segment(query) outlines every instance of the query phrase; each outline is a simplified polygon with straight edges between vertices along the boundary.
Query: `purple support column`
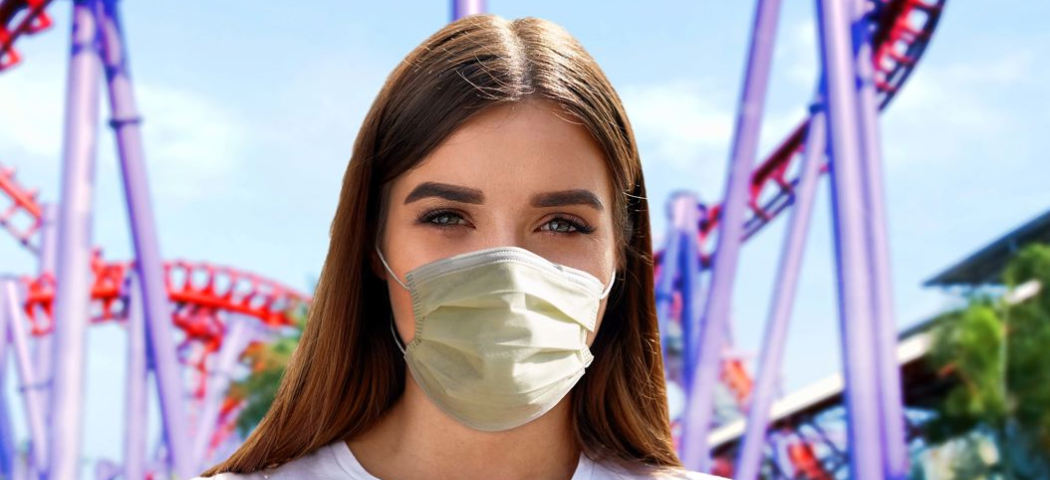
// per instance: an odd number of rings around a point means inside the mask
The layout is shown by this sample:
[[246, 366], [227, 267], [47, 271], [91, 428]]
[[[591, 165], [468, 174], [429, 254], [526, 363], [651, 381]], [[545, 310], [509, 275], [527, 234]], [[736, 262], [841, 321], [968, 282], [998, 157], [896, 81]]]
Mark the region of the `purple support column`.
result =
[[483, 13], [486, 11], [486, 4], [485, 0], [452, 0], [452, 22], [466, 16]]
[[198, 427], [194, 439], [194, 454], [202, 470], [208, 467], [204, 463], [208, 460], [205, 456], [215, 428], [222, 402], [225, 397], [230, 380], [239, 361], [241, 355], [252, 338], [253, 330], [248, 322], [254, 321], [248, 318], [241, 318], [237, 315], [231, 315], [218, 357], [207, 384], [207, 393], [197, 423]]
[[[7, 405], [5, 395], [0, 395], [0, 478], [13, 478], [14, 464], [16, 458], [14, 444], [14, 431], [10, 421], [10, 414]], [[0, 373], [0, 382], [4, 382], [4, 375]], [[0, 361], [0, 367], [2, 367], [4, 362]]]
[[710, 458], [707, 441], [713, 415], [714, 390], [719, 373], [723, 335], [731, 301], [742, 234], [748, 185], [757, 149], [780, 4], [780, 0], [759, 0], [757, 5], [742, 99], [738, 115], [725, 197], [723, 201], [717, 247], [715, 253], [711, 283], [705, 309], [698, 367], [687, 397], [688, 403], [682, 441], [682, 457], [686, 467], [702, 471], [710, 471]]
[[141, 283], [133, 272], [129, 277], [128, 290], [129, 294], [128, 315], [126, 326], [128, 337], [128, 365], [127, 376], [125, 441], [124, 478], [129, 479], [145, 478], [144, 466], [146, 457], [147, 425], [148, 418], [147, 397], [147, 334], [143, 311]]
[[754, 480], [758, 478], [771, 408], [774, 399], [776, 382], [781, 372], [781, 364], [785, 342], [811, 217], [811, 213], [822, 162], [826, 148], [826, 118], [821, 109], [822, 100], [817, 100], [813, 105], [806, 139], [805, 150], [799, 182], [794, 193], [794, 207], [785, 239], [774, 291], [774, 296], [762, 346], [758, 374], [752, 391], [743, 444], [738, 456], [734, 478], [738, 480]]
[[[112, 480], [118, 478], [121, 472], [121, 468], [109, 459], [101, 459], [96, 462], [95, 471], [95, 480]], [[132, 477], [122, 477], [128, 479]]]
[[[55, 272], [56, 260], [56, 220], [58, 215], [56, 206], [50, 203], [42, 205], [41, 228], [41, 245], [38, 266], [38, 276]], [[43, 405], [50, 405], [50, 398], [52, 375], [51, 369], [53, 333], [49, 335], [40, 335], [35, 337], [35, 363], [37, 376], [39, 380], [40, 399]], [[45, 423], [50, 430], [50, 412], [48, 408], [45, 412]], [[45, 315], [43, 308], [38, 306], [36, 315]]]
[[91, 228], [98, 113], [98, 97], [100, 72], [95, 17], [96, 0], [75, 0], [73, 4], [71, 50], [67, 89], [65, 133], [62, 172], [62, 183], [57, 228], [57, 253], [54, 327], [51, 418], [49, 479], [72, 479], [79, 477], [82, 425], [81, 410], [84, 398], [83, 372], [85, 361], [86, 330], [88, 323], [92, 274], [89, 267], [92, 239]]
[[0, 295], [3, 295], [3, 311], [0, 315], [6, 316], [7, 333], [14, 348], [25, 412], [28, 422], [31, 444], [32, 457], [29, 461], [32, 466], [31, 470], [40, 470], [47, 465], [47, 452], [44, 417], [44, 405], [40, 403], [36, 387], [37, 383], [30, 359], [28, 333], [26, 329], [28, 323], [23, 314], [19, 283], [13, 278], [0, 279]]
[[103, 57], [108, 85], [112, 117], [110, 123], [115, 131], [132, 234], [132, 241], [136, 254], [135, 269], [142, 287], [145, 314], [151, 343], [167, 445], [173, 472], [177, 478], [192, 478], [195, 474], [194, 463], [188, 440], [183, 385], [180, 366], [177, 361], [163, 268], [150, 199], [137, 112], [131, 85], [130, 73], [115, 0], [104, 0], [100, 16], [101, 36], [104, 52]]
[[876, 343], [871, 340], [875, 330], [868, 280], [870, 266], [867, 255], [863, 172], [861, 168], [862, 148], [860, 141], [855, 87], [856, 73], [850, 30], [850, 3], [839, 0], [817, 0], [822, 59], [826, 82], [830, 137], [833, 215], [836, 234], [836, 251], [843, 360], [845, 371], [851, 478], [857, 480], [883, 479], [883, 460]]
[[678, 265], [682, 303], [681, 319], [683, 340], [683, 390], [689, 393], [695, 371], [698, 355], [700, 334], [703, 330], [700, 314], [701, 302], [700, 248], [697, 236], [700, 217], [697, 198], [694, 194], [682, 193], [674, 197], [674, 208], [677, 219], [681, 244]]
[[783, 435], [775, 434], [771, 434], [769, 438], [769, 442], [773, 443], [776, 464], [779, 469], [784, 472], [788, 478], [796, 478], [795, 468], [789, 457], [787, 440]]
[[878, 377], [880, 388], [881, 421], [883, 425], [884, 471], [887, 479], [904, 479], [908, 472], [908, 460], [899, 366], [896, 355], [897, 335], [891, 281], [887, 224], [883, 195], [884, 191], [882, 173], [880, 139], [878, 121], [878, 107], [874, 82], [873, 55], [871, 41], [871, 23], [867, 8], [873, 4], [868, 0], [854, 0], [852, 13], [854, 50], [858, 90], [858, 102], [863, 174], [867, 181], [864, 189], [868, 235], [868, 256], [870, 260], [873, 310], [877, 356]]
[[674, 208], [674, 204], [672, 203], [668, 205], [671, 212], [671, 221], [667, 230], [667, 237], [664, 243], [663, 257], [659, 277], [656, 282], [655, 291], [655, 297], [658, 320], [661, 332], [661, 346], [665, 366], [668, 359], [668, 338], [670, 319], [670, 311], [673, 299], [675, 280], [678, 273], [681, 238], [680, 218]]
[[[15, 458], [14, 431], [10, 421], [10, 413], [6, 401], [6, 365], [8, 337], [6, 325], [7, 319], [0, 308], [0, 478], [12, 478], [13, 476]], [[0, 298], [0, 305], [2, 305], [2, 298]]]

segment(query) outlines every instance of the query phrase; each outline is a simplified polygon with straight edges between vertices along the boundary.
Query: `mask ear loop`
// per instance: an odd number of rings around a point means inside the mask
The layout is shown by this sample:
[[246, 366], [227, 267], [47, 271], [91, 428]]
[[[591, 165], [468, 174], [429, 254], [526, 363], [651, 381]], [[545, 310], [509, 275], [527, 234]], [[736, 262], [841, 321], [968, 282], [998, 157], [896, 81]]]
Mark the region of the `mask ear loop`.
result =
[[405, 350], [395, 328], [395, 324], [394, 317], [391, 311], [390, 324], [390, 330], [394, 339], [396, 344], [403, 354], [405, 354]]
[[609, 295], [612, 289], [616, 282], [616, 271], [614, 270], [612, 279], [599, 298], [599, 300], [604, 299]]
[[[397, 283], [407, 290], [408, 288], [398, 277], [392, 270], [386, 261], [382, 253], [377, 244], [375, 246], [375, 250], [379, 257], [384, 267], [390, 275], [394, 278]], [[397, 346], [404, 356], [406, 352], [405, 349], [396, 331], [394, 317], [391, 310], [390, 321], [390, 330]]]
[[376, 244], [375, 249], [384, 267], [390, 275], [394, 278], [397, 283], [407, 290], [409, 289], [398, 277], [393, 271], [386, 261], [383, 255], [378, 246]]

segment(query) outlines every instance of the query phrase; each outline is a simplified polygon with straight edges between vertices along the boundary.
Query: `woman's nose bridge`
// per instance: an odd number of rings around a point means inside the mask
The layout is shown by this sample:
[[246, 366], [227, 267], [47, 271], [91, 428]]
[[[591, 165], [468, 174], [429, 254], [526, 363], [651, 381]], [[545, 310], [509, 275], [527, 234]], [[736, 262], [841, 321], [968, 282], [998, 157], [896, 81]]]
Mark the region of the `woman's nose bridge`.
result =
[[501, 211], [494, 214], [492, 219], [488, 224], [484, 237], [484, 248], [513, 246], [523, 248], [527, 247], [527, 235], [530, 231], [523, 223], [523, 215], [521, 212], [509, 211]]

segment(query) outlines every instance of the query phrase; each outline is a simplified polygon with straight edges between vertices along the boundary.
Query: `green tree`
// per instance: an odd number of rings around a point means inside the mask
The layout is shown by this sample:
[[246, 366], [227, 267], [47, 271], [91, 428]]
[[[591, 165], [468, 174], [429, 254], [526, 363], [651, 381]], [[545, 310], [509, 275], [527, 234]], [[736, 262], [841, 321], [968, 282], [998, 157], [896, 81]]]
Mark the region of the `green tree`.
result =
[[238, 432], [243, 436], [247, 436], [263, 418], [273, 402], [279, 385], [291, 356], [298, 344], [307, 318], [305, 305], [298, 305], [289, 310], [289, 314], [294, 322], [294, 326], [287, 335], [282, 336], [272, 343], [259, 343], [249, 347], [241, 357], [251, 365], [251, 374], [242, 380], [232, 382], [228, 394], [229, 398], [246, 402], [246, 406], [240, 411], [236, 423]]
[[958, 479], [991, 476], [1008, 479], [1050, 479], [1050, 334], [1050, 245], [1034, 244], [1023, 249], [1009, 264], [1002, 275], [1008, 292], [1035, 291], [1034, 295], [1021, 300], [1012, 295], [995, 296], [985, 293], [973, 294], [965, 308], [942, 315], [936, 322], [929, 360], [935, 370], [952, 377], [956, 382], [936, 408], [936, 417], [926, 425], [926, 438], [934, 444], [980, 435], [990, 439], [996, 447], [998, 458], [990, 465], [974, 464], [975, 455], [961, 455], [956, 471]]

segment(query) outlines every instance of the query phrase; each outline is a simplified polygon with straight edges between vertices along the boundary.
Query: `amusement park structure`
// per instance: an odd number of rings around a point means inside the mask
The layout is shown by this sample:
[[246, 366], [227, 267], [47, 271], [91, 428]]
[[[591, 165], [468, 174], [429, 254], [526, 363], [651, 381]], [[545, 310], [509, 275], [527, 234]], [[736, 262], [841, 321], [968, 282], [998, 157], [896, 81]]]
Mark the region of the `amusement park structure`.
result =
[[[848, 452], [840, 431], [846, 417], [842, 402], [845, 384], [842, 374], [833, 374], [776, 400], [770, 409], [763, 477], [772, 480], [784, 480], [796, 478], [839, 478], [849, 465]], [[965, 380], [944, 371], [929, 360], [936, 343], [937, 329], [944, 326], [941, 314], [917, 323], [898, 334], [897, 358], [901, 373], [905, 411], [906, 436], [911, 454], [911, 473], [923, 472], [924, 478], [957, 477], [957, 460], [960, 454], [951, 451], [951, 447], [933, 442], [925, 435], [927, 422], [937, 419], [937, 413], [952, 389]], [[925, 287], [938, 287], [957, 292], [991, 288], [1002, 292], [1002, 300], [1007, 304], [1019, 304], [1035, 297], [1041, 287], [1030, 281], [1009, 292], [1002, 283], [1004, 270], [1022, 249], [1034, 244], [1050, 244], [1050, 211], [1046, 211], [949, 267], [924, 283]], [[739, 455], [743, 437], [747, 430], [746, 418], [740, 417], [721, 423], [708, 439], [718, 464], [716, 470], [731, 472], [731, 462]], [[964, 452], [963, 456], [970, 458], [973, 452]]]
[[[230, 436], [239, 405], [226, 399], [227, 372], [243, 350], [262, 338], [247, 320], [272, 329], [291, 324], [290, 308], [310, 300], [307, 296], [271, 280], [233, 268], [202, 262], [161, 260], [148, 189], [139, 123], [116, 1], [74, 1], [61, 193], [57, 207], [39, 203], [36, 195], [17, 184], [11, 169], [0, 169], [0, 188], [12, 202], [0, 217], [3, 227], [39, 260], [37, 274], [3, 280], [4, 323], [8, 328], [15, 355], [30, 438], [26, 478], [75, 478], [79, 477], [86, 326], [116, 320], [126, 325], [129, 336], [125, 465], [119, 471], [126, 478], [164, 477], [169, 470], [179, 478], [190, 478], [202, 469], [203, 460]], [[104, 72], [108, 89], [111, 117], [109, 124], [116, 137], [135, 255], [135, 261], [105, 261], [91, 243], [92, 197], [100, 81]], [[0, 4], [0, 63], [5, 70], [21, 61], [13, 43], [21, 37], [39, 32], [51, 25], [46, 1], [5, 1]], [[160, 462], [146, 463], [147, 367], [154, 371], [163, 419], [164, 445]], [[13, 473], [10, 441], [0, 455], [7, 478]], [[192, 381], [189, 406], [183, 370], [189, 368]], [[191, 444], [189, 407], [196, 413]], [[36, 354], [29, 356], [30, 337]], [[183, 333], [177, 343], [173, 334]]]
[[[671, 219], [663, 248], [656, 253], [656, 297], [669, 380], [687, 393], [684, 414], [674, 420], [681, 457], [689, 468], [752, 480], [762, 472], [775, 385], [816, 187], [823, 174], [829, 173], [833, 204], [848, 441], [849, 478], [904, 478], [908, 466], [897, 341], [890, 288], [877, 115], [900, 91], [932, 37], [946, 0], [816, 0], [822, 72], [807, 118], [761, 162], [755, 161], [780, 0], [758, 0], [724, 198], [719, 204], [704, 205], [689, 193], [670, 198]], [[12, 168], [0, 167], [0, 226], [37, 261], [37, 272], [0, 278], [0, 379], [4, 374], [7, 346], [12, 350], [21, 390], [16, 399], [0, 397], [0, 478], [77, 478], [79, 474], [86, 327], [103, 322], [120, 322], [129, 334], [125, 454], [123, 466], [99, 469], [99, 478], [190, 478], [217, 460], [216, 454], [241, 441], [233, 427], [242, 404], [226, 395], [230, 372], [245, 351], [292, 326], [291, 310], [309, 304], [310, 296], [241, 269], [204, 262], [162, 260], [150, 202], [138, 116], [116, 0], [74, 0], [61, 186], [58, 202], [50, 205], [17, 182]], [[753, 379], [740, 359], [724, 356], [729, 306], [740, 247], [782, 213], [791, 211], [757, 375]], [[116, 138], [135, 256], [131, 261], [106, 261], [92, 244], [91, 221], [99, 83], [104, 77], [110, 103], [110, 125]], [[0, 73], [23, 62], [15, 43], [50, 28], [49, 0], [0, 0]], [[719, 445], [714, 392], [726, 387], [748, 419], [735, 462], [711, 455]], [[796, 478], [838, 478], [812, 445], [800, 439], [789, 447]], [[147, 456], [146, 393], [148, 370], [154, 372], [163, 426], [163, 448]], [[23, 468], [18, 469], [6, 402], [21, 401], [29, 435]], [[483, 0], [452, 2], [452, 19], [485, 11]]]
[[[845, 375], [850, 479], [904, 478], [908, 466], [890, 279], [877, 115], [900, 90], [928, 45], [945, 3], [916, 1], [817, 0], [822, 74], [807, 118], [762, 164], [754, 165], [780, 1], [759, 0], [723, 200], [715, 206], [700, 205], [690, 196], [673, 199], [670, 225], [663, 251], [658, 253], [656, 298], [661, 322], [673, 321], [671, 305], [680, 297], [677, 319], [682, 333], [681, 368], [677, 379], [687, 394], [679, 449], [685, 465], [704, 471], [712, 471], [709, 433], [713, 427], [714, 391], [718, 377], [727, 378], [748, 417], [747, 431], [734, 467], [719, 472], [750, 480], [758, 477], [774, 392], [817, 181], [822, 173], [829, 172], [837, 264], [841, 343]], [[740, 245], [793, 205], [785, 238], [756, 379], [752, 381], [734, 359], [722, 362], [723, 344]], [[814, 455], [798, 461], [817, 466], [795, 470], [816, 478], [831, 478]], [[700, 288], [701, 274], [709, 270], [705, 295]], [[715, 247], [710, 249], [711, 235], [717, 231]]]

